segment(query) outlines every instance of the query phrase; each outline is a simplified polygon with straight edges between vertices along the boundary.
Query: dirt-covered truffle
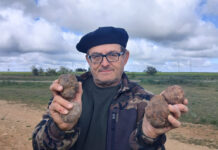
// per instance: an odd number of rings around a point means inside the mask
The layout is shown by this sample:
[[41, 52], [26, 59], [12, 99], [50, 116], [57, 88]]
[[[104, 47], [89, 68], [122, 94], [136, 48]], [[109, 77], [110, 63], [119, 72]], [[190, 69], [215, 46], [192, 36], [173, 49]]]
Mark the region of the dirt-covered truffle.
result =
[[178, 104], [183, 103], [184, 99], [184, 93], [183, 89], [179, 86], [177, 85], [172, 85], [174, 86], [170, 86], [160, 94], [163, 95], [168, 104]]
[[170, 124], [168, 120], [168, 116], [170, 113], [169, 109], [168, 108], [168, 104], [176, 104], [183, 103], [184, 99], [185, 98], [183, 89], [179, 86], [178, 85], [174, 85], [169, 87], [165, 90], [159, 95], [155, 95], [148, 103], [147, 107], [145, 109], [146, 117], [153, 127], [157, 128], [161, 128], [170, 126]]
[[161, 95], [155, 95], [148, 104], [146, 108], [146, 115], [147, 119], [151, 124], [153, 126], [157, 128], [159, 128], [164, 127], [169, 125], [169, 124], [166, 118], [168, 117], [169, 113], [170, 113], [168, 109], [168, 105], [163, 96]]
[[68, 114], [64, 115], [65, 114], [61, 114], [61, 118], [62, 118], [64, 122], [68, 123], [72, 123], [77, 122], [81, 114], [81, 107], [79, 103], [78, 102], [74, 102], [73, 99], [78, 91], [79, 86], [78, 84], [77, 77], [76, 79], [75, 75], [69, 74], [62, 74], [58, 79], [58, 83], [63, 86], [63, 90], [60, 93], [61, 96], [65, 99], [69, 101], [73, 104], [73, 107]]
[[58, 79], [59, 84], [63, 86], [63, 90], [60, 93], [61, 96], [67, 100], [70, 101], [75, 97], [75, 94], [78, 90], [78, 82], [75, 76], [76, 75], [68, 74], [62, 74]]

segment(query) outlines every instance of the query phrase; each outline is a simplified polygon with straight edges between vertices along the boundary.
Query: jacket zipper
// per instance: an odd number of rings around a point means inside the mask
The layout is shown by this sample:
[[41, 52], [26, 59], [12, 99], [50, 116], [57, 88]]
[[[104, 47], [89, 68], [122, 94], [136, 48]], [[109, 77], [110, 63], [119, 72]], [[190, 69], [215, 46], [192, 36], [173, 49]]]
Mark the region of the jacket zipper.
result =
[[116, 130], [115, 132], [116, 128], [116, 123], [117, 113], [115, 109], [112, 113], [112, 117], [111, 130], [111, 149], [114, 150], [115, 148], [115, 134]]

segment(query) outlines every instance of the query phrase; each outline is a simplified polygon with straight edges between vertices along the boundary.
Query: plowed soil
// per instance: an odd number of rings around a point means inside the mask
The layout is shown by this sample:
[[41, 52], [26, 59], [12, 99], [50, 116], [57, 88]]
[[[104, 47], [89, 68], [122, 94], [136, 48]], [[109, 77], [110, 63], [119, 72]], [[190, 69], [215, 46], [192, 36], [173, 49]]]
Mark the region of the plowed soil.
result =
[[[0, 100], [0, 150], [32, 150], [32, 142], [31, 138], [34, 127], [39, 123], [44, 112], [45, 112], [45, 108], [38, 108], [23, 104], [5, 101], [6, 100]], [[169, 150], [213, 150], [218, 149], [218, 130], [211, 126], [200, 125], [196, 125], [187, 123], [183, 123], [183, 124], [180, 128], [170, 131], [167, 135], [166, 149]]]

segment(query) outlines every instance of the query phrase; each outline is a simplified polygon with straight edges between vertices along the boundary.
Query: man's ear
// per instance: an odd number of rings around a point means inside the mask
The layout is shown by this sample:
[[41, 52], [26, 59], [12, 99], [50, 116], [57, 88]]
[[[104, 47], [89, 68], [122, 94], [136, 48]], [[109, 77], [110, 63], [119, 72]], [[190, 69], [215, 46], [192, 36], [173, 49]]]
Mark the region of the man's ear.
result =
[[129, 52], [127, 49], [124, 55], [124, 66], [126, 64], [129, 58], [130, 53]]
[[89, 58], [88, 59], [88, 54], [86, 54], [86, 59], [90, 67], [91, 63], [91, 62]]

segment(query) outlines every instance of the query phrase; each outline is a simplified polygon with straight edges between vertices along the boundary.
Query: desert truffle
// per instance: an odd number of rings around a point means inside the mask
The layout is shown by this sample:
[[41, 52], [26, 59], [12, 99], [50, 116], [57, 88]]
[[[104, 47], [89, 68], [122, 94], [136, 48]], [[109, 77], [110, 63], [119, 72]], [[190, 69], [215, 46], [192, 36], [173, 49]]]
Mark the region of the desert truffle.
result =
[[77, 102], [72, 101], [76, 94], [78, 90], [78, 82], [76, 76], [71, 74], [62, 74], [58, 79], [58, 83], [63, 86], [63, 89], [60, 93], [61, 96], [65, 99], [69, 101], [73, 104], [73, 107], [69, 113], [65, 115], [63, 114], [61, 114], [61, 118], [62, 118], [64, 122], [69, 123], [77, 122], [78, 118], [79, 119], [81, 112], [81, 107], [79, 103]]
[[147, 120], [150, 122], [153, 127], [157, 128], [161, 128], [170, 126], [170, 124], [168, 120], [168, 116], [170, 113], [169, 109], [168, 108], [168, 104], [178, 104], [183, 103], [185, 96], [184, 98], [184, 93], [183, 89], [179, 86], [178, 85], [174, 85], [169, 87], [165, 90], [159, 95], [155, 95], [148, 103], [147, 107], [145, 108], [146, 116]]

